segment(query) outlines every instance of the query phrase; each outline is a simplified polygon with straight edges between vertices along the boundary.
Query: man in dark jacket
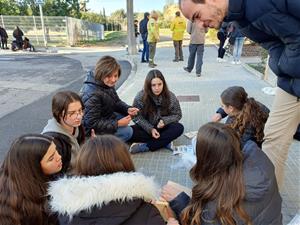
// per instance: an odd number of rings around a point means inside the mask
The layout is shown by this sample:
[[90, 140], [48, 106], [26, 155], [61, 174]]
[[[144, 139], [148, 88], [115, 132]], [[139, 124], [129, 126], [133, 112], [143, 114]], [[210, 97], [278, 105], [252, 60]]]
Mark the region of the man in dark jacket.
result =
[[[143, 42], [143, 48], [141, 60], [142, 63], [148, 63], [149, 61], [149, 45], [147, 41], [148, 31], [147, 26], [147, 22], [148, 24], [150, 14], [147, 12], [145, 12], [144, 15], [144, 19], [140, 21], [139, 27], [140, 29], [140, 34], [142, 38]], [[146, 56], [146, 60], [145, 58]]]
[[225, 17], [229, 21], [236, 21], [240, 29], [242, 34], [254, 41], [261, 44], [264, 48], [268, 50], [270, 57], [269, 66], [278, 77], [277, 83], [278, 87], [270, 114], [264, 130], [265, 138], [262, 148], [274, 164], [278, 183], [281, 186], [283, 179], [284, 166], [288, 155], [288, 150], [300, 120], [300, 31], [298, 28], [300, 25], [300, 1], [284, 0], [267, 0], [263, 1], [257, 0], [191, 0], [179, 0], [181, 11], [188, 19], [201, 21], [205, 27], [218, 28]]
[[9, 49], [7, 46], [7, 42], [8, 36], [6, 30], [2, 27], [0, 25], [0, 37], [2, 46], [0, 47], [3, 49]]

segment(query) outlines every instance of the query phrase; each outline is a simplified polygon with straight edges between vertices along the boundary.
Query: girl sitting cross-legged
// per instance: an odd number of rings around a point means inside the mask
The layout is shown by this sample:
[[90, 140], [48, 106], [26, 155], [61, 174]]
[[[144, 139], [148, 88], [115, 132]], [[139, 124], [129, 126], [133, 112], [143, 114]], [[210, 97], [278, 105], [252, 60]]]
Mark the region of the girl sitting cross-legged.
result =
[[179, 102], [174, 94], [169, 90], [163, 74], [158, 70], [154, 69], [149, 72], [145, 80], [144, 87], [136, 96], [132, 105], [140, 110], [137, 116], [132, 120], [137, 124], [133, 126], [133, 134], [131, 142], [138, 142], [137, 144], [133, 144], [130, 149], [131, 154], [140, 152], [153, 151], [168, 146], [171, 142], [182, 134], [184, 129], [183, 125], [178, 121], [182, 118], [182, 114]]

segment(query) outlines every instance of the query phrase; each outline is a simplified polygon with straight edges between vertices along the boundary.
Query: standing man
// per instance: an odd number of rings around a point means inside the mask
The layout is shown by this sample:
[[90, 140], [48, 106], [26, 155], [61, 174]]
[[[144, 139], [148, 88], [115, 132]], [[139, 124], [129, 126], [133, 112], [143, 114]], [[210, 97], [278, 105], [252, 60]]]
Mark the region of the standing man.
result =
[[188, 63], [187, 67], [184, 67], [184, 70], [190, 73], [193, 70], [196, 56], [197, 53], [196, 68], [196, 76], [199, 77], [201, 76], [203, 60], [204, 47], [205, 39], [205, 33], [206, 33], [208, 29], [203, 27], [203, 24], [198, 21], [193, 21], [195, 22], [188, 21], [187, 30], [187, 32], [191, 35], [190, 39], [189, 50], [189, 54]]
[[159, 27], [157, 22], [158, 18], [158, 15], [156, 11], [152, 11], [150, 17], [150, 19], [147, 25], [148, 33], [149, 52], [149, 67], [153, 68], [158, 65], [154, 63], [154, 58], [156, 51], [156, 45], [159, 40]]
[[139, 27], [140, 31], [140, 34], [142, 38], [143, 42], [143, 48], [141, 60], [142, 63], [149, 63], [149, 45], [147, 40], [148, 32], [147, 26], [149, 19], [149, 15], [151, 15], [147, 12], [145, 12], [144, 15], [144, 19], [140, 21]]
[[2, 43], [1, 48], [4, 49], [8, 49], [7, 45], [7, 41], [8, 37], [6, 30], [2, 27], [0, 25], [0, 33], [1, 45]]
[[277, 84], [278, 86], [269, 118], [265, 126], [265, 140], [262, 146], [263, 151], [268, 155], [275, 167], [275, 171], [279, 187], [283, 183], [285, 162], [288, 155], [288, 151], [300, 120], [300, 37], [300, 14], [300, 1], [284, 0], [201, 0], [179, 0], [180, 6], [183, 14], [190, 20], [198, 20], [203, 23], [205, 27], [218, 28], [225, 17], [229, 21], [236, 21], [240, 28], [242, 34], [254, 41], [261, 44], [264, 48], [268, 50], [270, 57], [269, 66], [278, 77]]
[[170, 28], [173, 33], [172, 36], [172, 38], [175, 50], [175, 57], [173, 61], [174, 62], [183, 61], [182, 43], [185, 29], [186, 29], [186, 22], [184, 18], [180, 16], [180, 12], [178, 10], [175, 14], [175, 18], [171, 24]]

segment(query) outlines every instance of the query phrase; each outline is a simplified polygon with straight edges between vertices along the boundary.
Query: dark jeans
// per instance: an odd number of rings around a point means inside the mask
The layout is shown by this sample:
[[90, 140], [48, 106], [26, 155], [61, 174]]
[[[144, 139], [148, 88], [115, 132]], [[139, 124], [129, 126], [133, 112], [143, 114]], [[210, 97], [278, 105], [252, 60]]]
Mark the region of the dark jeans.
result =
[[226, 34], [225, 36], [224, 32], [219, 32], [218, 31], [217, 36], [220, 41], [218, 51], [218, 58], [223, 58], [226, 51], [223, 47], [226, 39]]
[[[142, 54], [141, 61], [149, 61], [149, 45], [147, 41], [148, 40], [143, 40], [143, 50]], [[146, 56], [146, 60], [145, 58]]]
[[184, 129], [183, 125], [177, 122], [175, 122], [165, 126], [165, 127], [161, 129], [157, 129], [161, 136], [157, 139], [155, 139], [142, 128], [138, 125], [134, 125], [132, 126], [133, 130], [133, 134], [131, 139], [130, 142], [139, 142], [146, 143], [150, 150], [154, 151], [167, 146], [169, 143], [178, 137], [182, 134]]
[[7, 48], [7, 39], [6, 38], [2, 38], [1, 41], [2, 45], [1, 48], [3, 49]]
[[173, 40], [173, 44], [175, 49], [175, 60], [183, 60], [182, 44], [182, 40], [177, 41]]
[[201, 74], [202, 70], [203, 58], [204, 48], [204, 44], [190, 44], [189, 47], [189, 55], [187, 69], [190, 71], [192, 71], [194, 67], [196, 54], [197, 52], [196, 69], [196, 74]]
[[154, 58], [156, 51], [156, 42], [149, 42], [149, 64], [153, 64], [154, 62]]

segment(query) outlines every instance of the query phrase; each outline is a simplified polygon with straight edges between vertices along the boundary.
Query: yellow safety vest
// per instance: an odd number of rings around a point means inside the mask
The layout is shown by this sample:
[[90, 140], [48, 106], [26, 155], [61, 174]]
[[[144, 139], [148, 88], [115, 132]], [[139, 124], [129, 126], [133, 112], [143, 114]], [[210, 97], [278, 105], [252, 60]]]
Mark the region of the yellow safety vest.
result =
[[159, 27], [157, 21], [152, 18], [150, 18], [147, 25], [148, 31], [148, 39], [147, 37], [148, 42], [158, 42], [159, 38]]
[[183, 40], [183, 36], [186, 28], [186, 22], [184, 18], [182, 17], [176, 17], [171, 24], [170, 28], [173, 32], [172, 37], [172, 39], [176, 41], [181, 40]]

